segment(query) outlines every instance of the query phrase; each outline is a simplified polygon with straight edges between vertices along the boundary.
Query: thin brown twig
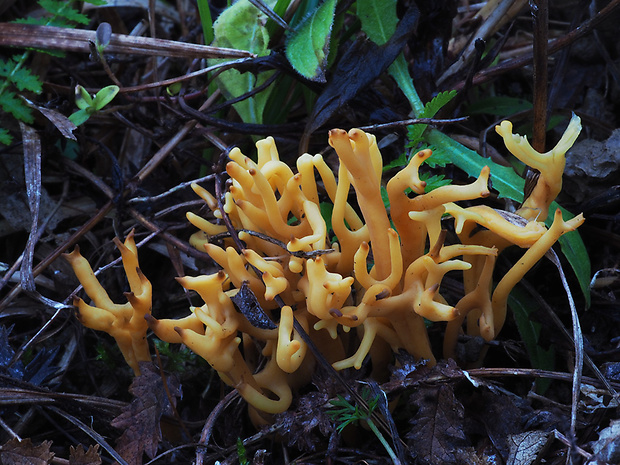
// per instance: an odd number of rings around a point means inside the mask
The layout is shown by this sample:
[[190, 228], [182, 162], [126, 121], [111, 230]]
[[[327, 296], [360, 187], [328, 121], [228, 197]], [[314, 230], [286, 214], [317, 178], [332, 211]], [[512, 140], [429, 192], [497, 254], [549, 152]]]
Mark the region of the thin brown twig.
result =
[[208, 417], [202, 430], [200, 440], [200, 445], [196, 451], [196, 465], [202, 465], [207, 451], [207, 447], [216, 421], [227, 406], [240, 396], [237, 390], [233, 389], [222, 399], [218, 403], [211, 412]]
[[[562, 37], [555, 40], [548, 44], [547, 51], [549, 55], [553, 54], [576, 41], [592, 31], [595, 27], [608, 18], [611, 14], [620, 4], [620, 0], [613, 0], [600, 10], [596, 15]], [[514, 69], [518, 69], [532, 62], [534, 54], [530, 52], [518, 58], [501, 63], [493, 67], [483, 70], [476, 74], [473, 80], [473, 85], [480, 85], [498, 76]], [[459, 90], [464, 86], [465, 82], [461, 81], [454, 86], [454, 89]]]
[[534, 32], [533, 51], [533, 111], [533, 131], [532, 144], [533, 148], [542, 153], [545, 152], [546, 129], [547, 123], [547, 97], [548, 83], [547, 54], [549, 9], [548, 6], [548, 0], [531, 0], [531, 6]]

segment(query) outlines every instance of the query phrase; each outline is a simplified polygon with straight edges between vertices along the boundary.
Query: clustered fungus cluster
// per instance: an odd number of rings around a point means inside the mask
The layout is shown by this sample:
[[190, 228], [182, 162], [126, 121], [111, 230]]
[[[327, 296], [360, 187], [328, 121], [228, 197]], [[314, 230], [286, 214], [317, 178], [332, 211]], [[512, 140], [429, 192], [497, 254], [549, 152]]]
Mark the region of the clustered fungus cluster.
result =
[[[505, 121], [496, 128], [510, 151], [523, 162], [541, 172], [533, 192], [516, 215], [479, 205], [462, 208], [456, 202], [487, 197], [489, 170], [486, 166], [472, 184], [443, 186], [427, 193], [418, 168], [431, 154], [430, 150], [420, 151], [386, 183], [389, 210], [382, 199], [382, 159], [374, 137], [358, 129], [330, 131], [329, 142], [341, 160], [336, 177], [321, 155], [298, 157], [296, 171], [280, 160], [272, 137], [256, 143], [258, 155], [256, 163], [233, 148], [226, 169], [232, 183], [220, 201], [197, 184], [192, 187], [212, 211], [215, 222], [188, 212], [188, 220], [200, 230], [189, 240], [194, 247], [205, 251], [223, 270], [210, 275], [179, 278], [180, 285], [198, 294], [205, 304], [191, 308], [191, 315], [179, 320], [156, 319], [150, 315], [150, 285], [139, 270], [132, 234], [120, 248], [131, 291], [126, 305], [113, 304], [95, 278], [87, 261], [76, 250], [68, 257], [94, 306], [78, 300], [79, 317], [86, 326], [109, 332], [118, 343], [129, 365], [138, 373], [137, 361], [150, 359], [145, 337], [147, 324], [160, 339], [173, 343], [183, 343], [210, 363], [224, 382], [234, 387], [257, 412], [276, 413], [285, 411], [292, 401], [291, 389], [309, 382], [315, 363], [306, 343], [293, 327], [295, 318], [335, 369], [358, 368], [369, 357], [374, 375], [380, 376], [392, 359], [393, 353], [402, 350], [435, 364], [424, 319], [447, 322], [444, 339], [444, 357], [454, 357], [458, 335], [464, 333], [492, 341], [505, 323], [508, 295], [513, 287], [565, 232], [574, 230], [584, 221], [581, 215], [565, 222], [558, 209], [549, 228], [543, 225], [550, 205], [560, 190], [565, 153], [575, 140], [582, 126], [575, 116], [556, 148], [542, 155], [531, 148], [525, 137], [512, 134], [512, 123]], [[255, 326], [233, 302], [244, 285], [251, 289], [263, 311], [276, 323], [273, 328]], [[491, 285], [496, 255], [512, 244], [527, 250], [495, 286]], [[440, 293], [443, 275], [452, 270], [462, 271], [465, 294], [454, 306], [449, 304]], [[446, 245], [442, 220], [451, 216], [458, 242]], [[322, 215], [320, 202], [326, 194], [333, 206], [330, 231]], [[236, 234], [246, 247], [239, 251], [229, 234]], [[351, 186], [356, 194], [356, 205], [349, 204]], [[219, 220], [228, 217], [229, 227]]]

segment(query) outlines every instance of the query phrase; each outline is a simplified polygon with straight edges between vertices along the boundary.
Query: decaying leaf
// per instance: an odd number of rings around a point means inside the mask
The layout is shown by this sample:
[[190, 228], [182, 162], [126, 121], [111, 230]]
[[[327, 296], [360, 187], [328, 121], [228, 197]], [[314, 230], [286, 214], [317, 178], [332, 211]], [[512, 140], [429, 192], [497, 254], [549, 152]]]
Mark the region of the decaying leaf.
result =
[[321, 435], [326, 438], [334, 429], [334, 423], [330, 417], [326, 414], [325, 405], [328, 405], [330, 397], [326, 392], [312, 392], [300, 397], [298, 405], [295, 409], [290, 410], [278, 415], [275, 425], [284, 435], [288, 444], [305, 451], [314, 452], [321, 439]]
[[70, 449], [69, 465], [100, 465], [102, 461], [98, 451], [99, 447], [98, 443], [93, 446], [91, 445], [86, 451], [81, 444], [76, 447], [71, 446]]
[[2, 446], [0, 453], [0, 462], [4, 465], [21, 465], [25, 464], [34, 465], [48, 465], [54, 456], [50, 449], [52, 441], [45, 441], [36, 446], [33, 445], [31, 439], [27, 438], [20, 441], [16, 438], [12, 438]]
[[256, 297], [248, 285], [247, 281], [244, 281], [239, 290], [231, 299], [240, 312], [244, 315], [253, 326], [260, 329], [273, 329], [278, 328], [273, 321], [272, 321], [261, 307]]
[[546, 443], [549, 432], [535, 430], [512, 435], [509, 437], [510, 447], [510, 455], [506, 465], [530, 465], [535, 461], [539, 453]]
[[419, 409], [416, 415], [411, 419], [412, 429], [407, 435], [409, 450], [415, 454], [420, 463], [431, 464], [456, 464], [458, 460], [458, 451], [469, 446], [464, 430], [464, 408], [460, 401], [455, 397], [453, 385], [423, 386], [415, 399]]
[[592, 449], [595, 454], [589, 463], [595, 465], [599, 465], [615, 463], [620, 463], [620, 420], [612, 420], [609, 426], [601, 431], [599, 434], [599, 439], [592, 444]]
[[[112, 421], [112, 426], [125, 431], [117, 441], [117, 452], [131, 465], [140, 465], [142, 461], [142, 456], [144, 452], [152, 459], [156, 454], [158, 445], [162, 438], [160, 423], [162, 415], [172, 413], [172, 408], [160, 374], [155, 366], [148, 362], [140, 362], [140, 369], [142, 374], [134, 379], [129, 389], [134, 396], [133, 400], [120, 415]], [[181, 396], [181, 388], [177, 379], [171, 376], [167, 378], [168, 391], [176, 405], [176, 398]]]
[[579, 407], [580, 411], [587, 413], [592, 413], [599, 409], [614, 409], [620, 406], [620, 402], [609, 394], [606, 390], [597, 388], [591, 385], [583, 383], [581, 386], [582, 399], [580, 400]]

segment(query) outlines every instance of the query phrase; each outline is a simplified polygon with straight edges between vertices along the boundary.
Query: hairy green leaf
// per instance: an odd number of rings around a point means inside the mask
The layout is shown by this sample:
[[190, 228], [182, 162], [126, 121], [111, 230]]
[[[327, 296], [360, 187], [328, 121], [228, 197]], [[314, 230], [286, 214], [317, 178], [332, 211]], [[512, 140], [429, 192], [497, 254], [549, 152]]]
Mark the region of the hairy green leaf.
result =
[[288, 37], [286, 48], [286, 57], [296, 71], [307, 79], [319, 82], [326, 82], [325, 73], [332, 29], [333, 26], [336, 0], [325, 0], [314, 12], [304, 19], [295, 31]]
[[379, 45], [384, 45], [394, 33], [398, 22], [398, 18], [396, 14], [396, 0], [357, 0], [357, 15], [362, 24], [362, 29], [369, 39]]
[[[259, 56], [263, 56], [269, 53], [268, 45], [269, 37], [265, 26], [266, 16], [262, 13], [247, 0], [239, 0], [223, 12], [213, 24], [215, 38], [213, 46], [232, 48], [249, 51]], [[261, 73], [258, 78], [249, 72], [242, 74], [236, 70], [227, 70], [217, 76], [215, 80], [218, 86], [227, 98], [236, 98], [251, 91], [256, 87], [264, 83], [269, 77], [271, 73]], [[271, 87], [242, 101], [235, 103], [234, 107], [244, 122], [253, 123], [263, 123], [263, 111], [269, 95], [271, 91]], [[209, 60], [211, 65], [225, 60]]]

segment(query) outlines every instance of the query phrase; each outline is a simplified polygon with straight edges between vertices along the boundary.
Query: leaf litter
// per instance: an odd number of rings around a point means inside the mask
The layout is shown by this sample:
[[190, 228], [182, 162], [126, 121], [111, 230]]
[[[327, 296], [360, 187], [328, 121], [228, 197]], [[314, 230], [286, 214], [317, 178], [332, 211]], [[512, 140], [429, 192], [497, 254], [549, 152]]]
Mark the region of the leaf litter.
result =
[[[154, 84], [150, 93], [121, 92], [115, 113], [95, 115], [84, 127], [72, 131], [80, 144], [76, 156], [83, 174], [68, 170], [60, 132], [43, 118], [23, 130], [25, 146], [12, 146], [2, 153], [1, 203], [2, 269], [19, 270], [18, 257], [23, 253], [25, 263], [13, 280], [3, 278], [0, 349], [2, 420], [2, 463], [102, 463], [97, 441], [73, 428], [71, 440], [62, 433], [71, 425], [50, 422], [45, 404], [52, 401], [113, 442], [127, 463], [140, 464], [158, 456], [161, 463], [192, 462], [193, 444], [215, 404], [227, 393], [209, 370], [187, 359], [183, 373], [162, 375], [152, 364], [133, 383], [119, 363], [120, 356], [106, 339], [77, 327], [68, 306], [72, 277], [62, 265], [37, 267], [78, 240], [105, 264], [113, 260], [109, 239], [137, 225], [144, 231], [190, 235], [180, 205], [192, 198], [178, 184], [208, 173], [216, 152], [207, 140], [218, 146], [251, 144], [245, 132], [275, 133], [291, 148], [298, 144], [299, 128], [306, 127], [309, 149], [322, 150], [309, 136], [331, 126], [352, 127], [395, 116], [406, 119], [401, 91], [383, 72], [403, 49], [413, 69], [422, 74], [424, 83], [414, 83], [427, 103], [439, 92], [452, 90], [437, 85], [437, 79], [449, 66], [458, 49], [487, 18], [485, 10], [479, 15], [463, 2], [440, 2], [432, 7], [421, 3], [417, 30], [411, 2], [398, 2], [399, 34], [381, 47], [363, 41], [353, 10], [346, 13], [343, 23], [323, 24], [321, 38], [329, 28], [330, 43], [339, 45], [334, 62], [326, 53], [319, 58], [325, 84], [306, 82], [296, 75], [281, 49], [286, 32], [271, 35], [261, 50], [272, 54], [243, 64], [261, 79], [243, 76], [242, 83], [266, 82], [265, 70], [287, 75], [290, 85], [267, 91], [257, 103], [275, 117], [261, 126], [245, 120], [220, 99], [218, 117], [201, 119], [202, 126], [172, 150], [159, 152], [155, 160], [164, 164], [139, 172], [151, 157], [149, 146], [165, 147], [190, 116], [177, 102], [181, 99], [197, 112], [210, 84], [205, 75], [195, 74], [190, 82], [179, 79], [181, 94], [170, 85], [159, 94]], [[462, 368], [445, 361], [432, 368], [401, 353], [393, 362], [389, 379], [382, 379], [374, 393], [387, 396], [389, 409], [378, 409], [388, 436], [391, 424], [397, 429], [390, 442], [404, 441], [410, 463], [566, 463], [612, 463], [618, 461], [617, 401], [587, 367], [578, 393], [579, 403], [570, 398], [570, 376], [564, 364], [572, 358], [571, 346], [558, 346], [554, 371], [529, 368], [531, 362], [515, 328], [508, 327], [503, 339], [490, 348], [489, 366], [506, 368]], [[387, 461], [377, 438], [362, 426], [348, 426], [340, 436], [327, 412], [332, 400], [345, 393], [337, 382], [315, 376], [313, 385], [298, 389], [292, 409], [277, 416], [262, 437], [246, 418], [243, 405], [234, 400], [217, 423], [207, 448], [211, 462], [238, 460], [237, 439], [241, 439], [254, 463], [280, 463], [289, 455], [307, 463], [323, 463], [326, 453], [333, 462]], [[619, 165], [597, 142], [586, 146], [575, 171], [610, 184], [588, 192], [584, 209], [593, 213], [585, 239], [595, 268], [602, 271], [618, 269], [617, 193], [613, 181]], [[136, 6], [152, 22], [155, 36], [173, 40], [180, 54], [157, 61], [121, 53], [103, 53], [124, 87], [140, 86], [157, 65], [161, 79], [191, 73], [196, 65], [180, 56], [191, 45], [172, 36], [183, 30], [189, 42], [201, 43], [182, 18], [196, 18], [190, 9], [165, 18]], [[616, 290], [600, 281], [589, 313], [577, 306], [586, 338], [584, 347], [596, 366], [608, 361], [606, 376], [617, 390], [618, 314]], [[499, 55], [500, 64], [486, 70], [471, 69], [456, 78], [455, 89], [474, 85], [474, 93], [458, 95], [455, 101], [494, 96], [514, 97], [528, 102], [528, 69], [516, 68], [484, 87], [475, 87], [492, 72], [523, 57], [523, 48], [532, 45], [515, 32], [523, 27], [515, 12], [516, 26], [493, 37], [506, 42]], [[43, 94], [31, 98], [33, 107], [48, 115], [70, 115], [72, 85], [68, 85], [69, 69], [84, 85], [97, 90], [109, 85], [109, 77], [76, 53], [63, 58], [46, 58], [50, 71], [41, 73]], [[589, 77], [548, 83], [565, 99], [560, 105], [572, 110], [580, 110], [579, 93], [584, 87], [603, 89], [606, 72], [592, 56], [587, 64], [569, 55], [571, 73]], [[187, 296], [168, 284], [173, 273], [166, 246], [146, 263], [159, 292], [154, 311], [168, 316], [187, 306]], [[547, 299], [565, 323], [571, 319], [557, 283], [543, 273], [537, 274]], [[454, 130], [474, 135], [496, 122], [493, 116], [481, 112]], [[128, 13], [115, 10], [116, 18], [104, 17], [104, 9], [90, 8], [94, 22], [111, 21], [114, 32], [130, 27]], [[124, 201], [135, 194], [147, 199], [171, 190], [167, 205], [176, 215], [147, 200], [136, 210]], [[556, 25], [583, 21], [576, 9], [551, 10]], [[364, 366], [361, 371], [343, 377], [359, 391], [372, 367]], [[119, 296], [126, 284], [112, 273], [104, 278]], [[540, 377], [555, 378], [545, 392], [540, 392], [530, 381]], [[7, 21], [30, 13], [19, 3], [7, 13]], [[610, 44], [604, 22], [597, 31], [599, 44]], [[189, 438], [174, 419], [175, 407], [193, 437]], [[71, 405], [62, 397], [74, 392], [87, 397]], [[131, 148], [136, 133], [145, 140], [140, 151]], [[601, 104], [614, 109], [614, 92], [608, 93]], [[603, 133], [618, 121], [595, 121]], [[386, 157], [396, 160], [403, 152], [389, 146]], [[310, 9], [296, 19], [279, 12], [291, 24], [311, 15]], [[563, 38], [567, 31], [554, 25], [550, 35]], [[109, 401], [109, 410], [95, 410], [105, 395]], [[256, 28], [272, 33], [271, 23], [257, 22]], [[14, 385], [21, 386], [20, 403], [15, 403]], [[71, 186], [67, 199], [61, 193], [61, 183]], [[110, 199], [105, 188], [116, 182], [117, 186]], [[566, 434], [576, 417], [575, 437]], [[221, 122], [226, 122], [225, 132], [212, 129]], [[335, 18], [343, 14], [341, 2], [335, 8]], [[571, 199], [574, 211], [580, 210], [579, 200]], [[56, 322], [54, 311], [68, 317]], [[17, 137], [17, 123], [7, 127]], [[435, 325], [430, 337], [443, 330]], [[43, 419], [38, 427], [29, 418]], [[474, 77], [468, 85], [465, 73]]]

